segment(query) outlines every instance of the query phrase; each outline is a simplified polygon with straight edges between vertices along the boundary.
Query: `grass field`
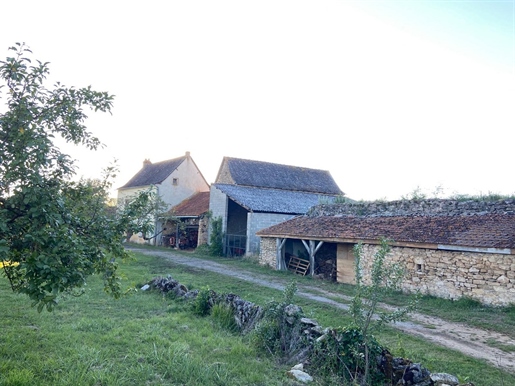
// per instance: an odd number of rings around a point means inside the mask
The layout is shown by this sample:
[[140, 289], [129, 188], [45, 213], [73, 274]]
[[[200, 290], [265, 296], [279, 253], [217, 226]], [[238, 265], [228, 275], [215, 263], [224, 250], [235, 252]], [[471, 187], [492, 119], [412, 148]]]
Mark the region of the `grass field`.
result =
[[[29, 298], [11, 293], [6, 278], [0, 280], [0, 321], [2, 328], [0, 336], [0, 385], [286, 385], [296, 384], [285, 376], [288, 366], [280, 365], [269, 356], [256, 351], [246, 338], [218, 328], [211, 318], [194, 316], [185, 302], [164, 297], [154, 292], [135, 291], [119, 300], [114, 300], [102, 292], [102, 284], [99, 278], [92, 277], [83, 296], [64, 298], [55, 311], [38, 313], [30, 304]], [[177, 266], [166, 260], [135, 254], [135, 259], [121, 265], [128, 287], [139, 288], [154, 277], [169, 274], [190, 288], [200, 288], [207, 285], [216, 292], [233, 292], [248, 300], [262, 304], [273, 297], [280, 298], [281, 292], [246, 282], [208, 272]], [[478, 385], [515, 385], [515, 377], [478, 361], [388, 329], [377, 338], [393, 350], [421, 363], [433, 372], [447, 372], [457, 375], [462, 381], [469, 380]], [[340, 326], [349, 322], [349, 316], [326, 305], [317, 304], [298, 298], [297, 302], [308, 315], [316, 319], [324, 326]], [[288, 275], [265, 270], [248, 262], [227, 261], [226, 264], [245, 264], [251, 268], [275, 275]], [[319, 385], [327, 384], [318, 378], [313, 384]]]

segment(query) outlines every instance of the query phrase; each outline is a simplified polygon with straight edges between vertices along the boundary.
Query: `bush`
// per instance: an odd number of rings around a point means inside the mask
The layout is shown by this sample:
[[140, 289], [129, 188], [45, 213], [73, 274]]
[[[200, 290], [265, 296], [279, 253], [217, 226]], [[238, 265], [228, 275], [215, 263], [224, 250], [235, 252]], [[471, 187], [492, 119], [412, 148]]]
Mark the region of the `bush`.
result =
[[209, 251], [210, 255], [215, 256], [223, 256], [223, 238], [222, 221], [222, 217], [216, 217], [211, 220], [211, 229], [210, 240]]
[[193, 313], [199, 316], [206, 316], [210, 313], [212, 305], [212, 292], [207, 286], [200, 289], [192, 305]]
[[[368, 354], [371, 358], [375, 358], [381, 354], [382, 349], [374, 337], [370, 336], [365, 337], [359, 327], [348, 327], [332, 329], [324, 335], [323, 339], [315, 342], [310, 358], [310, 366], [315, 370], [317, 374], [326, 378], [335, 378], [343, 379], [348, 382], [354, 382], [358, 384], [363, 384], [366, 367], [370, 364], [367, 363], [366, 357]], [[373, 371], [371, 377], [372, 385], [384, 380], [383, 375], [377, 371]]]

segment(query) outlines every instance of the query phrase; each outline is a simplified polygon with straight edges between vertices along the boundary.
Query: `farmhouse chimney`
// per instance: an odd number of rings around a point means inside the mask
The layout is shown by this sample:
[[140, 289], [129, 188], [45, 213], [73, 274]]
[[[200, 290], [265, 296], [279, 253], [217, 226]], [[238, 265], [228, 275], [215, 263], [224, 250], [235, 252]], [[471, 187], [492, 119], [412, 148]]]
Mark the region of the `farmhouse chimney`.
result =
[[149, 159], [145, 159], [143, 162], [143, 167], [147, 166], [148, 165], [152, 164], [150, 160]]

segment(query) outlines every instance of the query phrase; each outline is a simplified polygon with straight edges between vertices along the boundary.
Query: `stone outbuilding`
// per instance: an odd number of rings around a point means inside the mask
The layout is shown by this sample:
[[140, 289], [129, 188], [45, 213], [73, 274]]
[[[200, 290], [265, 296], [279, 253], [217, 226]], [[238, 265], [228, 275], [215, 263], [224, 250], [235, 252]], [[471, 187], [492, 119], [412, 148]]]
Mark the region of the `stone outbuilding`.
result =
[[291, 261], [302, 260], [309, 266], [308, 273], [312, 275], [323, 275], [339, 282], [352, 284], [354, 280], [354, 259], [353, 248], [356, 243], [362, 242], [364, 247], [363, 270], [366, 280], [372, 259], [382, 238], [389, 239], [392, 250], [388, 257], [389, 261], [399, 262], [404, 266], [406, 274], [402, 284], [404, 290], [412, 292], [418, 291], [440, 297], [454, 299], [470, 297], [487, 304], [498, 305], [515, 304], [515, 200], [490, 201], [486, 200], [435, 200], [430, 200], [335, 204], [315, 206], [309, 213], [261, 230], [256, 234], [261, 238], [260, 263], [287, 270]]
[[163, 233], [161, 245], [181, 249], [193, 249], [200, 245], [207, 244], [207, 238], [209, 219], [207, 215], [209, 211], [209, 192], [198, 192], [172, 208], [167, 212], [163, 218]]
[[259, 230], [284, 221], [300, 214], [304, 214], [314, 205], [331, 202], [344, 195], [328, 171], [257, 161], [228, 157], [224, 157], [218, 172], [215, 183], [211, 185], [210, 196], [210, 208], [213, 218], [222, 218], [222, 227], [225, 235], [224, 244], [224, 254], [232, 256], [259, 254], [259, 238], [255, 234]]
[[[118, 189], [118, 195], [117, 199], [119, 204], [124, 202], [142, 191], [152, 188], [166, 205], [166, 212], [186, 199], [199, 192], [209, 192], [209, 186], [190, 154], [190, 152], [186, 152], [184, 156], [179, 157], [172, 159], [154, 163], [147, 159], [143, 163], [142, 168], [124, 185]], [[159, 218], [154, 225], [155, 233], [150, 239], [153, 244], [161, 244], [163, 224]], [[142, 242], [149, 241], [149, 237], [144, 238], [143, 235], [133, 235], [130, 240], [133, 242]]]

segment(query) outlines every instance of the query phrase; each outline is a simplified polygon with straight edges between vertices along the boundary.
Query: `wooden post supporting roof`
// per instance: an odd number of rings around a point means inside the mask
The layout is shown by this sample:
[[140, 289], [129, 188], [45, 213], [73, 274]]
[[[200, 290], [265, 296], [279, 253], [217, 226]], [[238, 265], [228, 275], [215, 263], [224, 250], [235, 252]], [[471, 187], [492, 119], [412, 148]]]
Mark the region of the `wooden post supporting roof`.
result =
[[315, 255], [316, 253], [324, 243], [323, 241], [318, 242], [318, 244], [313, 240], [309, 240], [309, 245], [307, 244], [305, 240], [301, 240], [309, 254], [310, 268], [310, 275], [314, 277]]
[[279, 270], [287, 270], [286, 265], [282, 251], [282, 249], [286, 241], [286, 238], [282, 239], [278, 238], [276, 240], [276, 269]]

